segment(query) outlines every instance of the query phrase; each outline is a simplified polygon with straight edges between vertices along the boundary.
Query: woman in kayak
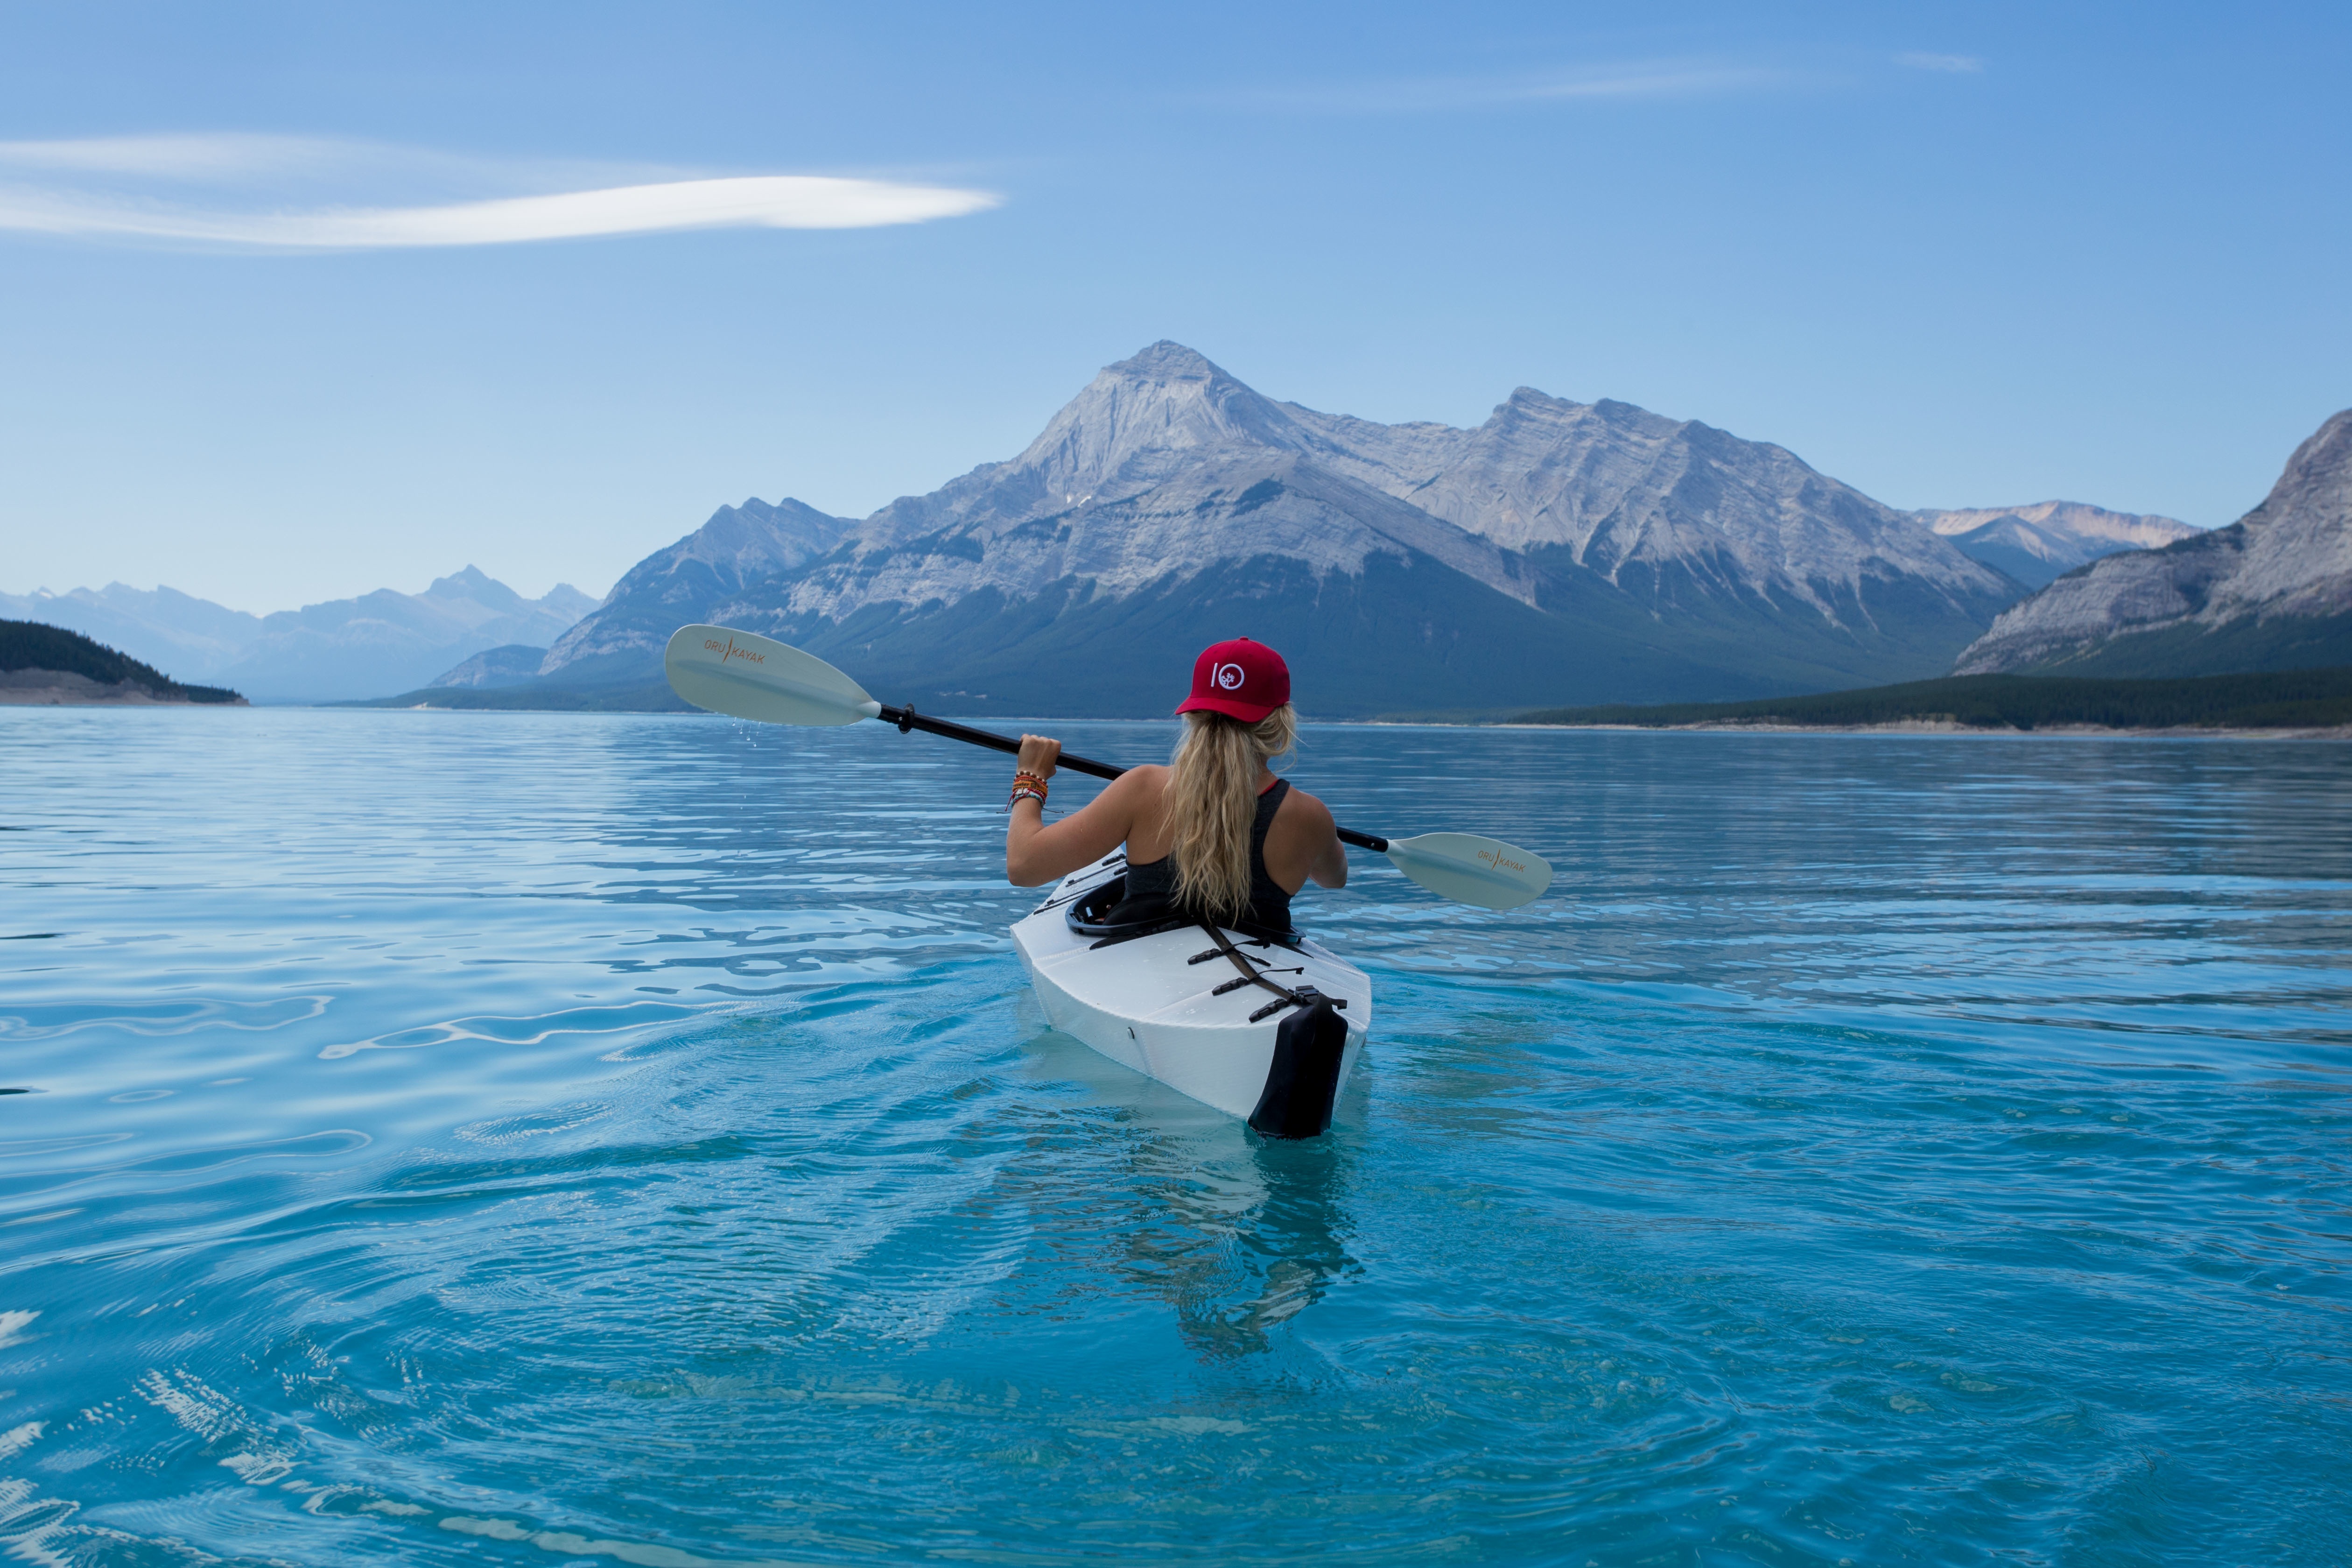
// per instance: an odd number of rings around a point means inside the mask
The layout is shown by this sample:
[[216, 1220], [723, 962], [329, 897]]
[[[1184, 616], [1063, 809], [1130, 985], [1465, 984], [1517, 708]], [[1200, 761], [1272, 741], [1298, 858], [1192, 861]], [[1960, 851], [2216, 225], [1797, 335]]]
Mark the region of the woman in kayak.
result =
[[1331, 814], [1321, 802], [1273, 774], [1269, 763], [1292, 750], [1297, 726], [1286, 665], [1274, 650], [1245, 638], [1209, 647], [1196, 660], [1191, 697], [1176, 710], [1187, 721], [1171, 765], [1129, 769], [1078, 812], [1049, 826], [1043, 822], [1043, 805], [1060, 750], [1058, 740], [1030, 734], [1022, 736], [1006, 839], [1006, 875], [1015, 887], [1040, 886], [1099, 860], [1123, 843], [1127, 852], [1126, 897], [1107, 917], [1112, 924], [1183, 916], [1288, 931], [1291, 897], [1308, 880], [1335, 889], [1346, 884], [1347, 864]]

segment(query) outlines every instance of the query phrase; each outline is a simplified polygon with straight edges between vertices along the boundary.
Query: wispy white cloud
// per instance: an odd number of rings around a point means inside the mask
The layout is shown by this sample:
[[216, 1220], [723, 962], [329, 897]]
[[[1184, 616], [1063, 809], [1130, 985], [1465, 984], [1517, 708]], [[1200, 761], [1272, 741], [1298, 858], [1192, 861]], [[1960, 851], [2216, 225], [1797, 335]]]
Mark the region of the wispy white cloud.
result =
[[0, 164], [15, 167], [100, 174], [203, 178], [293, 170], [351, 155], [367, 144], [308, 138], [231, 133], [106, 137], [63, 140], [0, 142]]
[[583, 186], [644, 183], [710, 173], [658, 163], [499, 156], [353, 139], [233, 132], [203, 132], [36, 141], [0, 141], [0, 171], [20, 170], [119, 187], [157, 182], [278, 192], [310, 191], [348, 196], [352, 190], [438, 192], [445, 196], [546, 194]]
[[1895, 56], [1896, 64], [1914, 68], [1956, 74], [1972, 74], [1983, 70], [1983, 62], [1979, 58], [1962, 55], [1919, 52], [1908, 52]]
[[1557, 102], [1707, 97], [1787, 85], [1792, 79], [1786, 71], [1765, 68], [1693, 61], [1656, 61], [1500, 75], [1438, 77], [1270, 87], [1219, 95], [1217, 101], [1237, 107], [1298, 112], [1361, 114], [1429, 112]]
[[[488, 160], [404, 148], [314, 139], [235, 135], [183, 135], [0, 142], [0, 229], [93, 239], [142, 239], [257, 249], [318, 250], [473, 246], [719, 227], [832, 229], [911, 224], [975, 213], [999, 205], [1000, 197], [982, 190], [877, 179], [809, 175], [646, 178], [681, 172], [632, 167], [633, 182], [585, 188], [549, 188], [620, 174], [620, 168]], [[198, 204], [179, 198], [174, 186], [232, 186]], [[385, 194], [422, 195], [425, 188], [443, 193], [442, 200], [386, 202]], [[446, 200], [455, 188], [487, 199]], [[499, 188], [530, 194], [487, 195]]]
[[80, 237], [150, 237], [268, 248], [342, 249], [467, 246], [730, 226], [827, 229], [900, 225], [971, 214], [997, 205], [998, 198], [982, 191], [814, 176], [758, 176], [676, 182], [432, 206], [367, 208], [295, 213], [242, 214], [92, 199], [45, 191], [0, 188], [0, 228]]

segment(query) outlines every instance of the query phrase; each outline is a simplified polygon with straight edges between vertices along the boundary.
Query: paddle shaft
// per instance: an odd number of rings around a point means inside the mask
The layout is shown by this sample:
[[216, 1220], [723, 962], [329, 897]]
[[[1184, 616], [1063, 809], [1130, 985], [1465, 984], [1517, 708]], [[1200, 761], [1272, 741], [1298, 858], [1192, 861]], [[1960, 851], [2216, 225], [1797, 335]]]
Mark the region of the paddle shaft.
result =
[[[916, 730], [1017, 756], [1021, 744], [1017, 739], [919, 714], [911, 708], [882, 705], [877, 718], [898, 728], [902, 733]], [[1127, 769], [1062, 752], [1055, 765], [1083, 774], [1110, 781], [1120, 776]], [[1342, 842], [1379, 853], [1386, 853], [1390, 847], [1387, 839], [1339, 826], [1336, 833]]]

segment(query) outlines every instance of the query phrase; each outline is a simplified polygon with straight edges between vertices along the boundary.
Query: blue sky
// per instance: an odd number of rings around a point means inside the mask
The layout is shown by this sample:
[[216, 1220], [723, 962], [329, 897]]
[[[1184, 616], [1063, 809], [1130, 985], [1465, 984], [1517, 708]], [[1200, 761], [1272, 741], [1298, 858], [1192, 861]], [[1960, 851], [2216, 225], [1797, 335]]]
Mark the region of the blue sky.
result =
[[592, 592], [728, 501], [787, 494], [853, 516], [1019, 449], [1097, 368], [1162, 336], [1186, 342], [1269, 395], [1371, 417], [1475, 423], [1516, 386], [1626, 401], [1777, 443], [1895, 506], [1983, 505], [2063, 497], [2220, 525], [2258, 501], [2295, 443], [2352, 397], [2351, 8], [2339, 5], [1265, 5], [1177, 6], [13, 5], [0, 12], [0, 590], [160, 582], [256, 612], [428, 579], [472, 562], [530, 593], [566, 579]]

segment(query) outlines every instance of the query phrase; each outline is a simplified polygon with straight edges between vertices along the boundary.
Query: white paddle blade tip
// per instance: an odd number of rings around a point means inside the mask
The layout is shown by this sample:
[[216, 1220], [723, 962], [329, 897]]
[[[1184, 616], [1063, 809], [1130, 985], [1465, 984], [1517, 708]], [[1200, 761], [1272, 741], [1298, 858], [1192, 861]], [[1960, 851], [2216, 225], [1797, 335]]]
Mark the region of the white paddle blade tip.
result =
[[1443, 897], [1497, 911], [1517, 909], [1541, 896], [1549, 887], [1553, 871], [1549, 862], [1529, 851], [1496, 839], [1460, 833], [1437, 833], [1389, 841], [1388, 857], [1406, 877]]
[[753, 633], [717, 626], [689, 625], [673, 634], [665, 651], [665, 671], [673, 689], [686, 701], [706, 710], [751, 721], [802, 725], [844, 725], [879, 715], [879, 706], [855, 681], [811, 654]]

